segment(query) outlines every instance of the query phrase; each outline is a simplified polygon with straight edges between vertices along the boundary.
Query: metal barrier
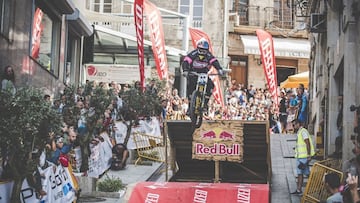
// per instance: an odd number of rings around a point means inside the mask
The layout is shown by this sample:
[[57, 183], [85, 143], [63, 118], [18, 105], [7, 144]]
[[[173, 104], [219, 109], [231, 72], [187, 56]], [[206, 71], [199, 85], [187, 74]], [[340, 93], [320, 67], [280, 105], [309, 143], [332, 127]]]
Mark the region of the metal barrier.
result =
[[340, 159], [326, 159], [321, 161], [315, 162], [317, 163], [339, 171], [342, 171], [342, 160]]
[[166, 159], [165, 146], [163, 139], [163, 137], [154, 136], [143, 133], [141, 133], [137, 132], [133, 134], [134, 141], [136, 145], [136, 149], [138, 156], [137, 160], [135, 161], [135, 165], [142, 161], [142, 157], [143, 158], [159, 162], [165, 162]]
[[341, 181], [343, 178], [343, 173], [339, 170], [332, 168], [333, 167], [339, 168], [338, 164], [339, 160], [335, 160], [331, 159], [328, 160], [320, 161], [315, 163], [311, 169], [310, 177], [309, 178], [303, 195], [301, 201], [301, 203], [317, 203], [323, 200], [326, 200], [331, 194], [327, 191], [325, 187], [324, 178], [325, 174], [332, 173], [338, 174]]

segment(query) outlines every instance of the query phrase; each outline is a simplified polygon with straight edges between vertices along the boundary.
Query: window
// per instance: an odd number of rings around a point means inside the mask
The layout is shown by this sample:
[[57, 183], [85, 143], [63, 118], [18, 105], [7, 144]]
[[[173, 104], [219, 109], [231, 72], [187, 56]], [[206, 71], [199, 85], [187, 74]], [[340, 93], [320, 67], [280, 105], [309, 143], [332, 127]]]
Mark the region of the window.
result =
[[12, 4], [12, 0], [0, 0], [0, 31], [1, 35], [2, 35], [9, 40], [10, 40], [11, 33], [13, 24], [14, 23], [13, 18], [13, 14], [12, 10], [13, 8]]
[[31, 47], [30, 53], [32, 58], [39, 64], [44, 68], [56, 76], [58, 76], [58, 66], [59, 60], [57, 56], [59, 56], [59, 52], [60, 32], [60, 27], [61, 23], [60, 20], [56, 20], [51, 18], [48, 14], [44, 13], [40, 8], [36, 8], [35, 13], [34, 11], [33, 21]]
[[93, 11], [101, 13], [112, 13], [112, 0], [90, 0], [90, 10]]
[[203, 11], [203, 0], [180, 0], [179, 12], [183, 14], [191, 16], [190, 17], [190, 21], [192, 22], [192, 26], [195, 27], [202, 27]]

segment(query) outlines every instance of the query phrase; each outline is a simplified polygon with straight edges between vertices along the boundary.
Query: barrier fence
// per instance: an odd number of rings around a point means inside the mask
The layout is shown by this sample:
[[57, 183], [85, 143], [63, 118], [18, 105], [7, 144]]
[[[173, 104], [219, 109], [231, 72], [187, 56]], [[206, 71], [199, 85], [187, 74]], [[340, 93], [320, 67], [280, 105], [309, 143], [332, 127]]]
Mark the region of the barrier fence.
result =
[[138, 156], [137, 160], [135, 161], [135, 165], [142, 161], [143, 158], [159, 162], [165, 162], [165, 157], [166, 155], [165, 150], [165, 146], [164, 142], [163, 137], [149, 135], [144, 133], [140, 133], [138, 132], [133, 134], [134, 141], [136, 145], [136, 149]]
[[326, 200], [331, 194], [326, 190], [324, 180], [324, 176], [329, 173], [334, 173], [338, 175], [339, 175], [341, 181], [343, 178], [343, 174], [340, 169], [341, 169], [341, 160], [331, 159], [326, 160], [317, 162], [312, 166], [310, 175], [303, 195], [301, 201], [301, 203], [317, 203], [321, 201]]

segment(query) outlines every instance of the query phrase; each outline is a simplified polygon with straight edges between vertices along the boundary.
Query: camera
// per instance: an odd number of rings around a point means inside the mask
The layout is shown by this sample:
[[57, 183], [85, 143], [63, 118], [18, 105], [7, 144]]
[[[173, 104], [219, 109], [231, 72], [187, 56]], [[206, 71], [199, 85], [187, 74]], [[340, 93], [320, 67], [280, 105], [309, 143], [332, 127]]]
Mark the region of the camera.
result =
[[360, 113], [360, 106], [351, 105], [350, 108], [351, 113], [352, 112], [357, 111], [355, 112]]
[[356, 111], [357, 119], [358, 122], [356, 127], [355, 127], [353, 131], [358, 134], [360, 133], [360, 106], [351, 105], [350, 107], [350, 111], [352, 112]]

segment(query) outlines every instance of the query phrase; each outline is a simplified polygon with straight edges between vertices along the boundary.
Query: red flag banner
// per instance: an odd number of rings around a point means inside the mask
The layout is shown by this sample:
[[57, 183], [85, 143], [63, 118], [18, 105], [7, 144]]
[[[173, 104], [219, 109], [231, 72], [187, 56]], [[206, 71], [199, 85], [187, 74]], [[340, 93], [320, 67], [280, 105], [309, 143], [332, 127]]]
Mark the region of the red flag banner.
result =
[[41, 22], [42, 22], [43, 12], [40, 8], [37, 8], [34, 14], [33, 22], [32, 35], [32, 41], [31, 56], [36, 59], [39, 57], [40, 45], [41, 34], [43, 29], [43, 26]]
[[[193, 47], [196, 48], [197, 46], [197, 42], [201, 39], [203, 38], [209, 42], [209, 50], [212, 54], [213, 52], [211, 51], [213, 51], [210, 39], [207, 34], [200, 30], [192, 28], [189, 28], [190, 35], [192, 40]], [[223, 95], [220, 87], [220, 83], [219, 76], [212, 76], [210, 77], [214, 84], [213, 94], [215, 101], [219, 104], [224, 108]], [[216, 69], [213, 67], [211, 67], [209, 74], [216, 74], [218, 73]]]
[[147, 18], [148, 24], [149, 24], [150, 36], [152, 43], [152, 49], [157, 70], [159, 77], [161, 81], [163, 78], [168, 79], [168, 66], [165, 47], [164, 32], [163, 34], [162, 20], [160, 12], [154, 4], [147, 0], [144, 0], [144, 7]]
[[138, 57], [140, 73], [140, 84], [143, 89], [145, 88], [145, 76], [144, 57], [144, 40], [143, 35], [144, 31], [143, 27], [143, 0], [135, 0], [134, 5], [134, 12], [136, 33], [137, 41], [138, 53]]
[[230, 183], [206, 183], [184, 182], [141, 182], [136, 184], [130, 196], [129, 202], [140, 203], [140, 202], [169, 203], [199, 202], [214, 203], [242, 202], [245, 203], [260, 203], [269, 202], [269, 184], [252, 184]]
[[210, 39], [207, 34], [200, 30], [192, 28], [189, 28], [190, 34], [192, 41], [193, 47], [196, 48], [197, 46], [197, 42], [201, 39], [203, 38], [209, 42], [209, 50], [212, 54], [213, 53], [212, 44], [211, 46]]
[[276, 107], [278, 107], [279, 102], [278, 101], [278, 88], [276, 68], [276, 64], [274, 54], [274, 49], [272, 35], [267, 32], [263, 30], [257, 29], [256, 32], [259, 43], [260, 52], [261, 54], [261, 58], [269, 90], [275, 102]]

